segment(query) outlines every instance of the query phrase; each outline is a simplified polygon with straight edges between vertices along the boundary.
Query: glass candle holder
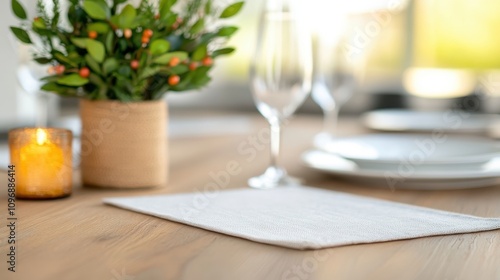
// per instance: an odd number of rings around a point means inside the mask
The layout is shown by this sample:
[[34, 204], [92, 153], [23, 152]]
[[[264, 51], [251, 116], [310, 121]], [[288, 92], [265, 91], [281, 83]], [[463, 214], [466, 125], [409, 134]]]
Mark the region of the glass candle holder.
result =
[[72, 190], [72, 132], [64, 129], [50, 128], [21, 128], [12, 130], [9, 133], [10, 161], [15, 174], [16, 197], [23, 199], [49, 199], [65, 197], [70, 195]]

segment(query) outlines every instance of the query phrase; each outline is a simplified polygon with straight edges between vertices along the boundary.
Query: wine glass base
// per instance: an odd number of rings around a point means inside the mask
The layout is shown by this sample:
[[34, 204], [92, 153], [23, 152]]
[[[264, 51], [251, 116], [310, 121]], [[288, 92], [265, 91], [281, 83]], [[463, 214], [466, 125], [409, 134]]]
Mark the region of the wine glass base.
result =
[[273, 167], [269, 167], [264, 174], [249, 179], [248, 183], [250, 187], [258, 189], [272, 189], [278, 187], [299, 186], [301, 182], [300, 179], [295, 178], [288, 176], [285, 170], [280, 168]]

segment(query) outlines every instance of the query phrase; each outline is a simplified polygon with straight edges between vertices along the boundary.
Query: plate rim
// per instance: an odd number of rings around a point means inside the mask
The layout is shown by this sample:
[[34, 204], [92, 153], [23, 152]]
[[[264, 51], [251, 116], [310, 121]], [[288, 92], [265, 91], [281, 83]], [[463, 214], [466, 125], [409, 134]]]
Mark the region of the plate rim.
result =
[[[500, 143], [489, 138], [474, 136], [464, 136], [448, 135], [449, 137], [457, 139], [479, 140], [484, 142], [488, 142], [493, 146], [497, 147], [499, 151], [485, 154], [457, 157], [452, 159], [430, 160], [426, 160], [425, 164], [443, 165], [454, 164], [465, 164], [484, 163], [492, 159], [500, 156]], [[340, 154], [334, 150], [327, 148], [325, 144], [321, 146], [317, 146], [318, 149], [331, 154], [335, 154], [345, 159], [355, 162], [359, 162], [375, 164], [376, 163], [387, 164], [391, 164], [393, 165], [398, 164], [402, 161], [399, 159], [371, 159], [348, 156]], [[386, 133], [376, 133], [372, 134], [363, 134], [359, 135], [338, 137], [330, 141], [344, 141], [359, 137], [375, 136], [394, 137], [392, 136], [402, 137], [409, 136], [408, 134]], [[430, 135], [419, 133], [412, 134], [412, 136], [422, 137]]]
[[[330, 154], [327, 152], [320, 150], [309, 150], [302, 153], [301, 158], [303, 163], [310, 168], [329, 173], [346, 176], [367, 178], [386, 179], [386, 170], [368, 170], [361, 168], [353, 161], [346, 159], [334, 154]], [[479, 173], [466, 173], [462, 172], [453, 174], [454, 176], [440, 174], [421, 174], [416, 176], [415, 173], [404, 177], [407, 180], [429, 181], [436, 180], [434, 181], [442, 180], [440, 181], [453, 180], [473, 179], [500, 178], [500, 169], [492, 171], [486, 171]], [[317, 152], [326, 154], [329, 156], [336, 157], [351, 163], [355, 165], [356, 169], [355, 170], [343, 169], [323, 167], [314, 164], [307, 160], [305, 156], [313, 152]]]
[[452, 129], [444, 127], [424, 128], [412, 127], [407, 125], [398, 127], [385, 125], [381, 125], [377, 122], [369, 119], [375, 118], [390, 117], [392, 113], [394, 118], [396, 113], [398, 117], [402, 114], [428, 114], [447, 113], [442, 111], [422, 111], [407, 109], [387, 108], [389, 109], [379, 109], [363, 113], [361, 117], [363, 125], [368, 128], [378, 131], [395, 132], [408, 132], [427, 133], [441, 128], [444, 132], [451, 133], [476, 132], [482, 133], [486, 133], [495, 120], [495, 114], [488, 113], [472, 114], [472, 117], [476, 119], [481, 119], [484, 121], [484, 125], [480, 126], [472, 126], [456, 129]]

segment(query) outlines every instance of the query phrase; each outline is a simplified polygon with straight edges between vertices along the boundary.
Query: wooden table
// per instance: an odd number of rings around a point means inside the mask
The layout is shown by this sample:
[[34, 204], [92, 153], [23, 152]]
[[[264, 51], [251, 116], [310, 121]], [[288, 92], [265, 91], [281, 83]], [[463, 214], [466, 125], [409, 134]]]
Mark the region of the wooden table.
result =
[[[224, 170], [227, 163], [234, 160], [240, 163], [242, 170], [238, 176], [232, 177], [228, 188], [243, 188], [248, 178], [262, 172], [268, 163], [268, 148], [260, 143], [255, 147], [256, 157], [252, 160], [249, 154], [238, 152], [239, 145], [250, 145], [250, 137], [267, 125], [260, 116], [252, 116], [252, 135], [232, 135], [212, 137], [174, 139], [170, 141], [171, 175], [170, 182], [165, 188], [152, 190], [117, 191], [81, 188], [77, 180], [73, 195], [67, 199], [48, 201], [18, 201], [17, 208], [17, 273], [7, 271], [7, 226], [2, 226], [0, 230], [1, 267], [0, 279], [36, 279], [59, 280], [83, 279], [87, 280], [226, 279], [476, 279], [500, 279], [500, 231], [494, 231], [472, 234], [433, 237], [382, 243], [350, 246], [314, 251], [300, 251], [256, 243], [104, 205], [100, 202], [104, 197], [141, 195], [165, 193], [195, 192], [212, 180], [209, 173]], [[500, 217], [500, 186], [474, 190], [440, 191], [423, 191], [391, 190], [386, 187], [376, 188], [357, 185], [307, 169], [300, 164], [299, 155], [310, 146], [313, 135], [320, 129], [320, 118], [303, 116], [294, 119], [285, 130], [282, 161], [291, 174], [307, 179], [308, 185], [422, 206], [488, 217]], [[7, 224], [6, 188], [7, 175], [0, 172], [1, 192], [1, 222]], [[346, 134], [363, 133], [355, 119], [342, 122], [341, 129]]]

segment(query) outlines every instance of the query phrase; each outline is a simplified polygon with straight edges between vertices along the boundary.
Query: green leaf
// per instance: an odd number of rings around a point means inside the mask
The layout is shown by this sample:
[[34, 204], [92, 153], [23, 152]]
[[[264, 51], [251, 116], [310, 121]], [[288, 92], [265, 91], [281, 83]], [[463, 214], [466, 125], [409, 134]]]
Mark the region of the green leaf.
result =
[[[128, 49], [128, 45], [127, 40], [123, 39], [117, 41], [118, 45], [117, 51], [120, 52], [124, 52]], [[138, 46], [142, 46], [142, 42], [141, 45]]]
[[87, 46], [87, 41], [90, 39], [84, 38], [77, 38], [73, 37], [75, 38], [70, 38], [71, 42], [78, 47], [81, 48], [85, 49]]
[[52, 24], [51, 25], [52, 29], [57, 29], [57, 24], [58, 26], [60, 14], [58, 13], [59, 14], [55, 14], [52, 20]]
[[11, 2], [11, 6], [13, 13], [14, 11], [15, 16], [22, 20], [26, 20], [27, 19], [27, 15], [25, 10], [21, 4], [16, 0], [12, 0]]
[[117, 73], [121, 76], [125, 77], [129, 77], [132, 71], [130, 67], [131, 66], [122, 65], [124, 66], [120, 66]]
[[38, 28], [34, 27], [33, 26], [32, 31], [40, 35], [45, 36], [50, 36], [54, 35], [54, 34], [51, 30], [43, 28]]
[[167, 40], [163, 39], [157, 39], [152, 42], [150, 46], [150, 50], [151, 54], [156, 55], [164, 54], [164, 53], [168, 51], [170, 47], [170, 43]]
[[200, 88], [204, 86], [210, 82], [211, 80], [211, 78], [207, 76], [203, 77], [199, 79], [195, 82], [195, 84], [197, 88]]
[[23, 29], [16, 27], [10, 27], [11, 30], [17, 38], [19, 40], [24, 43], [29, 44], [33, 43], [32, 42], [27, 32]]
[[177, 14], [173, 13], [167, 15], [166, 16], [161, 18], [161, 19], [165, 26], [171, 26], [176, 22], [177, 18]]
[[217, 50], [212, 53], [212, 57], [214, 57], [214, 58], [221, 55], [227, 55], [232, 53], [236, 50], [233, 48], [225, 48]]
[[102, 73], [99, 65], [97, 61], [94, 59], [88, 54], [86, 55], [85, 56], [85, 60], [88, 67], [95, 73], [100, 74]]
[[105, 60], [103, 64], [103, 68], [104, 74], [108, 75], [117, 69], [119, 65], [118, 66], [118, 61], [114, 58], [109, 58]]
[[186, 88], [191, 82], [194, 76], [194, 72], [191, 72], [184, 77], [182, 78], [180, 83], [175, 86], [170, 89], [176, 91], [181, 91], [186, 89]]
[[89, 77], [90, 81], [95, 85], [98, 87], [105, 87], [106, 85], [106, 84], [99, 76], [92, 73], [91, 73]]
[[228, 37], [234, 34], [238, 29], [238, 28], [233, 26], [229, 26], [227, 27], [223, 27], [218, 30], [217, 35], [217, 36], [222, 37]]
[[72, 4], [68, 9], [67, 14], [67, 16], [66, 16], [69, 22], [73, 26], [74, 26], [77, 20], [77, 17], [76, 6]]
[[160, 72], [161, 68], [157, 66], [151, 66], [153, 67], [148, 67], [143, 70], [139, 77], [139, 80], [142, 80], [152, 76]]
[[67, 37], [62, 32], [58, 31], [57, 30], [56, 34], [60, 41], [64, 44], [69, 44], [69, 41]]
[[127, 91], [131, 92], [133, 91], [132, 80], [130, 78], [117, 75], [116, 74], [118, 73], [114, 73], [114, 75], [117, 79], [115, 85], [115, 86], [123, 89]]
[[127, 0], [113, 0], [114, 5], [117, 6], [120, 4], [127, 2]]
[[78, 63], [83, 62], [83, 58], [75, 51], [70, 52], [67, 56], [67, 58], [74, 62], [74, 63]]
[[57, 84], [71, 86], [79, 87], [84, 85], [88, 83], [89, 81], [88, 79], [84, 78], [77, 74], [71, 74], [67, 76], [65, 76], [63, 77], [58, 80], [57, 79]]
[[210, 69], [210, 67], [202, 66], [193, 71], [191, 84], [195, 87], [193, 88], [199, 88], [203, 86], [209, 82], [210, 81], [210, 77], [207, 76], [208, 72]]
[[217, 37], [217, 33], [211, 32], [207, 33], [204, 33], [201, 37], [199, 43], [200, 44], [207, 44], [215, 38]]
[[52, 92], [57, 91], [61, 90], [60, 89], [60, 87], [56, 84], [58, 83], [53, 82], [49, 82], [45, 84], [41, 87], [41, 90], [46, 91]]
[[196, 61], [201, 61], [202, 59], [206, 57], [207, 53], [207, 45], [200, 45], [194, 52], [192, 56], [192, 59]]
[[161, 99], [164, 95], [169, 90], [170, 86], [167, 84], [165, 84], [159, 89], [154, 92], [152, 96], [152, 100], [157, 100]]
[[98, 19], [102, 20], [106, 19], [110, 16], [110, 12], [109, 8], [106, 4], [105, 2], [93, 0], [85, 0], [83, 3], [83, 8], [86, 13], [92, 18], [94, 19]]
[[171, 13], [171, 9], [174, 4], [175, 4], [177, 0], [162, 0], [160, 1], [159, 10], [161, 19], [164, 19]]
[[224, 9], [220, 16], [220, 18], [229, 18], [235, 15], [240, 11], [244, 4], [244, 2], [238, 2], [231, 5]]
[[38, 63], [44, 65], [42, 64], [47, 64], [51, 62], [53, 60], [50, 58], [41, 57], [37, 57], [33, 59]]
[[46, 29], [47, 26], [46, 25], [44, 21], [40, 19], [36, 19], [38, 20], [34, 20], [32, 26], [34, 27], [32, 28]]
[[62, 53], [58, 51], [53, 51], [53, 52], [54, 59], [55, 57], [57, 61], [63, 64], [65, 64], [69, 65], [73, 67], [77, 67], [79, 65], [76, 63], [77, 62], [70, 59]]
[[87, 25], [87, 29], [90, 31], [94, 31], [100, 34], [103, 34], [108, 32], [110, 28], [111, 27], [107, 24], [102, 22], [97, 22], [95, 23], [91, 23]]
[[122, 102], [129, 102], [133, 101], [133, 98], [128, 94], [122, 90], [114, 86], [113, 91], [116, 95], [117, 98]]
[[114, 49], [114, 32], [109, 32], [106, 36], [105, 42], [107, 51], [110, 54], [112, 54]]
[[119, 17], [118, 23], [119, 27], [124, 28], [131, 28], [137, 14], [135, 9], [132, 5], [128, 4], [123, 9]]
[[211, 13], [212, 9], [212, 0], [211, 2], [210, 0], [206, 2], [204, 9], [206, 15], [209, 15]]
[[194, 73], [194, 79], [197, 80], [207, 75], [207, 74], [210, 69], [210, 67], [205, 66], [201, 66], [196, 69]]
[[97, 98], [101, 100], [103, 100], [107, 99], [108, 86], [106, 85], [104, 85], [98, 88], [98, 96]]
[[118, 14], [114, 15], [110, 18], [109, 22], [110, 21], [113, 25], [118, 26], [120, 23], [120, 15]]
[[98, 63], [102, 63], [105, 57], [105, 49], [104, 45], [100, 42], [95, 40], [87, 40], [86, 47], [88, 52]]
[[182, 61], [188, 58], [188, 53], [184, 52], [171, 52], [162, 55], [154, 59], [153, 62], [159, 64], [167, 64], [173, 57], [177, 57]]
[[41, 78], [40, 80], [43, 81], [50, 82], [54, 82], [58, 80], [59, 78], [59, 76], [53, 75], [49, 75], [51, 76], [46, 76]]
[[189, 71], [189, 67], [185, 65], [179, 64], [181, 65], [178, 65], [169, 69], [171, 74], [173, 74], [180, 75], [188, 72]]
[[48, 82], [41, 87], [41, 90], [45, 91], [54, 92], [61, 95], [66, 96], [77, 96], [77, 91], [73, 88], [65, 86], [61, 86], [59, 85], [55, 82]]
[[204, 18], [201, 18], [191, 27], [190, 32], [192, 34], [196, 34], [200, 32], [204, 29], [205, 25]]

